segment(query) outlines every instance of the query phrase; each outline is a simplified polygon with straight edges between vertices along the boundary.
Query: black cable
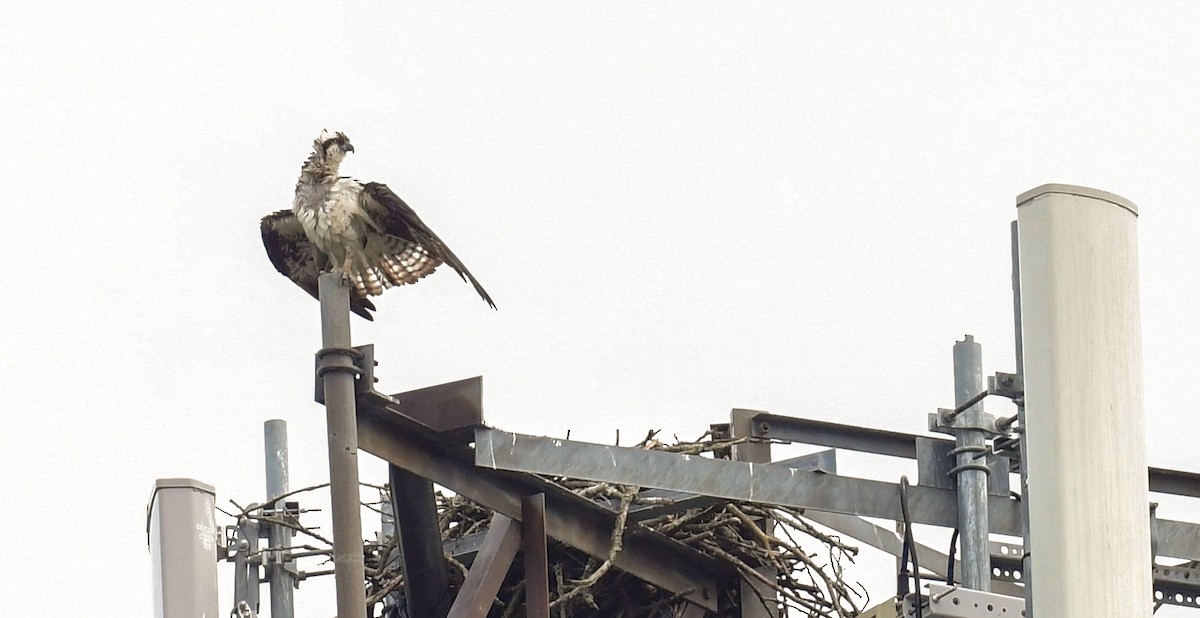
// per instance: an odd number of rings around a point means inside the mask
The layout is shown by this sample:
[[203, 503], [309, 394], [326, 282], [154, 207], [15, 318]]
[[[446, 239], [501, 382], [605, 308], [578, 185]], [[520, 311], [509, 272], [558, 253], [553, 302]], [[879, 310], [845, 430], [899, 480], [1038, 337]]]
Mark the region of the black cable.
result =
[[903, 521], [905, 526], [904, 535], [904, 553], [907, 552], [912, 564], [912, 574], [916, 591], [915, 607], [915, 618], [924, 618], [921, 596], [921, 586], [919, 562], [912, 533], [912, 525], [908, 505], [908, 492], [909, 482], [906, 476], [902, 476], [900, 486], [900, 498]]
[[946, 584], [952, 587], [955, 583], [954, 571], [955, 561], [956, 546], [959, 535], [959, 529], [955, 528], [951, 537], [948, 558]]

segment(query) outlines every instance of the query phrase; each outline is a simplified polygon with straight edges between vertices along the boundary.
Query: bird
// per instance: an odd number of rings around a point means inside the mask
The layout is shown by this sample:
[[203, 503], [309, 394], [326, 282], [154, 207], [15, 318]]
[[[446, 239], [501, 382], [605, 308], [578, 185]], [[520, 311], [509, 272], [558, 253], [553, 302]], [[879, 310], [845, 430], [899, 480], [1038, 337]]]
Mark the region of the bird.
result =
[[491, 308], [496, 309], [494, 301], [451, 249], [424, 223], [413, 209], [383, 183], [361, 182], [338, 174], [344, 158], [355, 149], [344, 133], [323, 131], [313, 144], [313, 151], [302, 166], [291, 209], [276, 211], [261, 218], [260, 228], [266, 252], [275, 269], [314, 297], [318, 299], [318, 277], [323, 271], [339, 274], [350, 289], [350, 309], [358, 315], [370, 321], [376, 308], [369, 297], [381, 295], [385, 289], [417, 282], [443, 264], [450, 266], [464, 281], [468, 281]]

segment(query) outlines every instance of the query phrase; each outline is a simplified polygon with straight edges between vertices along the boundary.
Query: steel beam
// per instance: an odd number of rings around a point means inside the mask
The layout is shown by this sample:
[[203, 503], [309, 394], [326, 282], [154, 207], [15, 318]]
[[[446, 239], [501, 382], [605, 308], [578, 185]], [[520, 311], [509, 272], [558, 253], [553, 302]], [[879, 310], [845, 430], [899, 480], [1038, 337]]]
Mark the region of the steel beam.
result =
[[[956, 489], [956, 481], [945, 475], [956, 463], [944, 456], [955, 448], [955, 441], [946, 439], [774, 414], [764, 412], [756, 415], [751, 431], [754, 437], [850, 450], [917, 460], [920, 485]], [[1008, 478], [1009, 459], [1005, 457], [989, 456], [986, 461], [992, 470], [987, 487], [991, 495], [1009, 497]]]
[[[860, 541], [899, 558], [903, 548], [902, 540], [891, 530], [855, 516], [809, 510], [805, 514], [805, 518], [820, 525]], [[915, 547], [922, 569], [946, 579], [950, 559], [947, 555], [918, 542]], [[1024, 589], [1015, 584], [1002, 581], [992, 581], [992, 587], [995, 592], [1012, 596], [1021, 596]], [[1008, 556], [1000, 556], [993, 551], [992, 564], [995, 568], [999, 563], [998, 559], [1008, 560]], [[955, 559], [956, 572], [961, 573], [961, 563]], [[1019, 556], [1016, 562], [1019, 569]]]
[[391, 396], [405, 415], [423, 424], [444, 437], [455, 436], [471, 439], [474, 429], [484, 426], [482, 415], [482, 377], [475, 377], [404, 392]]
[[[483, 429], [476, 432], [476, 464], [482, 467], [610, 482], [707, 495], [719, 498], [765, 503], [896, 520], [901, 520], [898, 484], [783, 467], [777, 465], [717, 460], [702, 457], [576, 442]], [[910, 514], [914, 523], [953, 527], [957, 524], [955, 491], [913, 485], [909, 490]], [[999, 534], [1019, 535], [1017, 504], [1014, 500], [992, 496], [989, 501], [991, 531]]]
[[[721, 500], [711, 496], [659, 489], [644, 489], [639, 494], [639, 498], [665, 499], [670, 504], [634, 504], [629, 511], [629, 520], [642, 521], [664, 515], [678, 513], [691, 509], [707, 507]], [[831, 449], [771, 463], [771, 465], [807, 471], [816, 471], [829, 474], [836, 474], [836, 450]], [[616, 511], [619, 501], [610, 500], [605, 504], [612, 510]]]
[[[900, 520], [898, 485], [883, 482], [783, 467], [779, 464], [749, 464], [668, 453], [514, 434], [497, 430], [477, 431], [476, 462], [484, 467], [635, 485], [688, 494], [708, 494], [708, 498], [758, 501], [814, 510]], [[911, 515], [915, 523], [952, 527], [956, 524], [956, 499], [953, 491], [913, 485], [909, 492]], [[1200, 524], [1158, 518], [1159, 556], [1200, 561]], [[1018, 501], [992, 496], [989, 501], [989, 524], [992, 533], [1020, 537]]]
[[500, 587], [521, 544], [521, 532], [519, 523], [497, 512], [493, 517], [482, 548], [469, 570], [449, 612], [450, 618], [485, 618], [493, 604]]
[[425, 616], [436, 618], [446, 616], [452, 601], [446, 568], [433, 488], [430, 481], [394, 465], [389, 465], [389, 479], [391, 490], [391, 503], [396, 523], [397, 545], [401, 560], [409, 616]]
[[[457, 449], [437, 444], [437, 436], [425, 433], [410, 419], [389, 410], [366, 409], [358, 417], [360, 448], [463, 495], [492, 510], [514, 519], [521, 519], [521, 498], [538, 493], [546, 493], [546, 528], [549, 536], [601, 559], [607, 558], [616, 516], [612, 511], [540, 478], [474, 467], [470, 449]], [[711, 610], [716, 611], [719, 582], [730, 575], [729, 569], [714, 558], [641, 526], [630, 526], [625, 533], [623, 548], [613, 561], [616, 567]]]
[[1151, 492], [1163, 493], [1195, 497], [1200, 497], [1200, 474], [1175, 470], [1149, 467], [1149, 487]]
[[763, 412], [758, 414], [752, 427], [752, 435], [756, 437], [865, 452], [911, 459], [917, 459], [916, 435], [903, 433], [773, 414]]
[[1177, 558], [1187, 560], [1200, 560], [1200, 525], [1189, 522], [1161, 519], [1156, 520], [1159, 536], [1159, 541], [1157, 555], [1163, 557]]
[[526, 618], [550, 618], [549, 574], [545, 514], [545, 494], [532, 495], [522, 499], [522, 546], [524, 554], [525, 598]]

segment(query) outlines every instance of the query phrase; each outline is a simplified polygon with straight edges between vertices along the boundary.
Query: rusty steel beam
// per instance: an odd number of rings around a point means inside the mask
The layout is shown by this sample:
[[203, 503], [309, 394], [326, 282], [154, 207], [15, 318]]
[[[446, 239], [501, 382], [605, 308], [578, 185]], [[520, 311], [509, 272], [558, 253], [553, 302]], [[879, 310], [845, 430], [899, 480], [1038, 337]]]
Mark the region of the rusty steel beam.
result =
[[482, 547], [474, 562], [470, 568], [449, 612], [450, 618], [486, 618], [514, 558], [521, 544], [521, 531], [519, 523], [501, 514], [494, 514]]
[[526, 618], [550, 618], [549, 575], [545, 512], [545, 494], [538, 494], [524, 497], [522, 501], [522, 545], [524, 553], [525, 594]]
[[[527, 495], [546, 493], [546, 531], [549, 536], [603, 560], [609, 552], [617, 514], [557, 485], [532, 475], [515, 474], [475, 467], [471, 449], [439, 444], [438, 436], [422, 430], [420, 424], [393, 411], [379, 408], [362, 408], [358, 416], [359, 444], [362, 449], [464, 496], [492, 510], [517, 520], [522, 518], [521, 500]], [[625, 531], [622, 551], [617, 554], [613, 565], [654, 585], [677, 594], [715, 612], [721, 582], [731, 575], [728, 568], [712, 557], [644, 527], [631, 525]]]
[[396, 466], [388, 465], [392, 507], [396, 523], [397, 545], [400, 554], [409, 616], [445, 617], [452, 599], [446, 568], [432, 482]]

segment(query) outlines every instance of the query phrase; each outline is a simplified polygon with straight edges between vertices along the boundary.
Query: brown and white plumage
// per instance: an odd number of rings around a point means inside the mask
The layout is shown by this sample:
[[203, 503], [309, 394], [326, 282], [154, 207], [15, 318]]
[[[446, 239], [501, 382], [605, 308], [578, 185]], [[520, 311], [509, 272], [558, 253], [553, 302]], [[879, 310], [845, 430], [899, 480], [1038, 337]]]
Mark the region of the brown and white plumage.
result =
[[263, 217], [260, 225], [266, 251], [276, 269], [312, 295], [317, 298], [317, 278], [322, 271], [340, 272], [351, 285], [351, 310], [369, 320], [374, 306], [367, 297], [381, 294], [387, 288], [415, 282], [434, 271], [440, 264], [447, 264], [472, 285], [483, 299], [495, 309], [492, 299], [457, 257], [402, 199], [382, 183], [363, 183], [338, 175], [339, 166], [346, 154], [355, 150], [343, 133], [323, 133], [314, 143], [314, 151], [302, 168], [291, 210], [282, 210]]

